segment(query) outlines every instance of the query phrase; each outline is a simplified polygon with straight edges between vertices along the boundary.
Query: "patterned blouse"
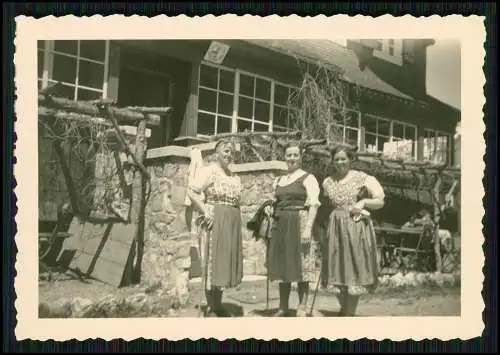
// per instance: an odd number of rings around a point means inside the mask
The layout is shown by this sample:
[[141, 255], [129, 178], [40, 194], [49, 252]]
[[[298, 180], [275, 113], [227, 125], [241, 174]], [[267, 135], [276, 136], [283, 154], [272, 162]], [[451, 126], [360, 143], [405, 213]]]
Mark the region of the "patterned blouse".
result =
[[324, 195], [329, 198], [330, 201], [334, 207], [342, 207], [347, 208], [357, 203], [360, 190], [365, 187], [372, 198], [376, 198], [385, 199], [385, 194], [383, 188], [376, 178], [361, 171], [354, 170], [350, 170], [346, 177], [341, 180], [335, 180], [329, 176], [323, 182]]
[[227, 175], [215, 164], [210, 164], [201, 168], [200, 169], [196, 177], [190, 185], [190, 189], [196, 193], [203, 193], [205, 196], [205, 203], [213, 205], [220, 204], [236, 206], [239, 206], [242, 192], [241, 181], [239, 176], [235, 175]]

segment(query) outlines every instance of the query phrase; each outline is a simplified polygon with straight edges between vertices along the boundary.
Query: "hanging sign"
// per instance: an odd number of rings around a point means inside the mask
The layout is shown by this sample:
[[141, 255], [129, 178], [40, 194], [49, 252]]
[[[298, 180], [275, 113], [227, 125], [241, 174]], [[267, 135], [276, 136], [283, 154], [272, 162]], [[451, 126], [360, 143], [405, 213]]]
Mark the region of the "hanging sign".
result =
[[212, 41], [204, 57], [204, 60], [207, 61], [217, 64], [221, 64], [225, 58], [229, 50], [229, 45], [222, 43], [214, 41]]

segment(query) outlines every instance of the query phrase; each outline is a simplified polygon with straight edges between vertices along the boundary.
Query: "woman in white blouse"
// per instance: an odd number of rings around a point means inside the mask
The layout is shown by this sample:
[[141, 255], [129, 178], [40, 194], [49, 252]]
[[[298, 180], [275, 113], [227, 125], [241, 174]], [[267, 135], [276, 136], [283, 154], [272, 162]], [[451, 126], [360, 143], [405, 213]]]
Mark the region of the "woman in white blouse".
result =
[[292, 282], [297, 282], [298, 286], [299, 305], [297, 311], [297, 316], [306, 316], [306, 308], [309, 292], [309, 282], [315, 281], [317, 243], [312, 237], [312, 231], [313, 225], [319, 205], [319, 184], [314, 176], [301, 169], [302, 152], [298, 143], [289, 143], [285, 149], [285, 160], [288, 166], [288, 172], [274, 181], [274, 221], [269, 248], [268, 263], [268, 276], [271, 281], [279, 281], [280, 306], [275, 316], [289, 316], [289, 299]]
[[[243, 260], [242, 227], [240, 207], [240, 202], [242, 189], [240, 177], [231, 172], [229, 165], [233, 162], [234, 154], [234, 147], [230, 141], [219, 140], [215, 148], [217, 158], [214, 162], [201, 168], [195, 179], [189, 186], [188, 195], [204, 217], [204, 223], [200, 229], [200, 247], [202, 264], [204, 268], [205, 290], [208, 308], [206, 315], [210, 317], [217, 316], [229, 316], [228, 312], [222, 306], [223, 289], [236, 287], [241, 283], [243, 275]], [[200, 197], [205, 195], [205, 201]]]
[[377, 210], [383, 207], [385, 195], [382, 187], [376, 178], [363, 172], [351, 169], [350, 162], [354, 159], [355, 155], [353, 151], [343, 146], [338, 146], [331, 151], [334, 172], [323, 181], [324, 194], [328, 198], [332, 208], [329, 218], [327, 233], [328, 245], [323, 261], [327, 263], [327, 271], [326, 280], [328, 284], [338, 296], [341, 308], [340, 316], [354, 316], [360, 295], [374, 289], [378, 281], [377, 245], [375, 232], [369, 210]]

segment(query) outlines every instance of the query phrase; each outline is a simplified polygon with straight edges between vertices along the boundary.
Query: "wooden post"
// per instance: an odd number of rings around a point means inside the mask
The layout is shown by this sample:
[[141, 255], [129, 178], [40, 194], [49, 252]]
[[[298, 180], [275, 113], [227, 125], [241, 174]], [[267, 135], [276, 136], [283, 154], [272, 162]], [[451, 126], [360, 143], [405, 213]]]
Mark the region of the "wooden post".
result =
[[57, 140], [53, 142], [53, 146], [55, 151], [58, 156], [60, 165], [63, 173], [68, 191], [69, 196], [73, 214], [76, 215], [80, 212], [79, 205], [79, 201], [78, 194], [72, 179], [70, 170], [65, 158], [65, 155], [63, 149]]
[[442, 269], [441, 246], [439, 236], [439, 232], [440, 212], [441, 208], [440, 207], [440, 195], [441, 177], [439, 174], [435, 183], [433, 192], [434, 196], [434, 221], [435, 225], [434, 236], [435, 240], [434, 241], [434, 248], [436, 260], [436, 271], [441, 273]]
[[[141, 278], [142, 262], [144, 250], [144, 238], [145, 216], [145, 187], [143, 174], [137, 167], [134, 172], [134, 177], [132, 187], [131, 222], [134, 223], [136, 229], [135, 234], [135, 247], [136, 253], [135, 258], [136, 262], [132, 270], [132, 283], [139, 283]], [[147, 149], [146, 126], [146, 119], [139, 122], [136, 135], [135, 150], [135, 156], [138, 164], [143, 164], [145, 154]]]

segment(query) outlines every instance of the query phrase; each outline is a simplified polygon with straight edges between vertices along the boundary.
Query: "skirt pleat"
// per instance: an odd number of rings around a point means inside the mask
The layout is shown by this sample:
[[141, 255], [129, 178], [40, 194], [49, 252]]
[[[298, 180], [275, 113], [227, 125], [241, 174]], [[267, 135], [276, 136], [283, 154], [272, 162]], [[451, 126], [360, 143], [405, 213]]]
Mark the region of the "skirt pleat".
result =
[[214, 222], [211, 231], [201, 231], [202, 267], [205, 267], [206, 253], [205, 247], [208, 240], [208, 265], [207, 269], [208, 273], [206, 286], [208, 289], [212, 287], [229, 288], [236, 287], [241, 283], [243, 276], [243, 248], [241, 224], [241, 215], [239, 209], [231, 206], [216, 205], [213, 209]]
[[357, 222], [352, 219], [349, 212], [341, 210], [334, 210], [330, 215], [329, 219], [328, 236], [328, 247], [327, 256], [324, 261], [329, 265], [326, 267], [328, 285], [338, 288], [348, 288], [360, 290], [366, 289], [366, 291], [376, 286], [378, 279], [377, 247], [375, 231], [372, 223], [370, 219], [363, 219]]

